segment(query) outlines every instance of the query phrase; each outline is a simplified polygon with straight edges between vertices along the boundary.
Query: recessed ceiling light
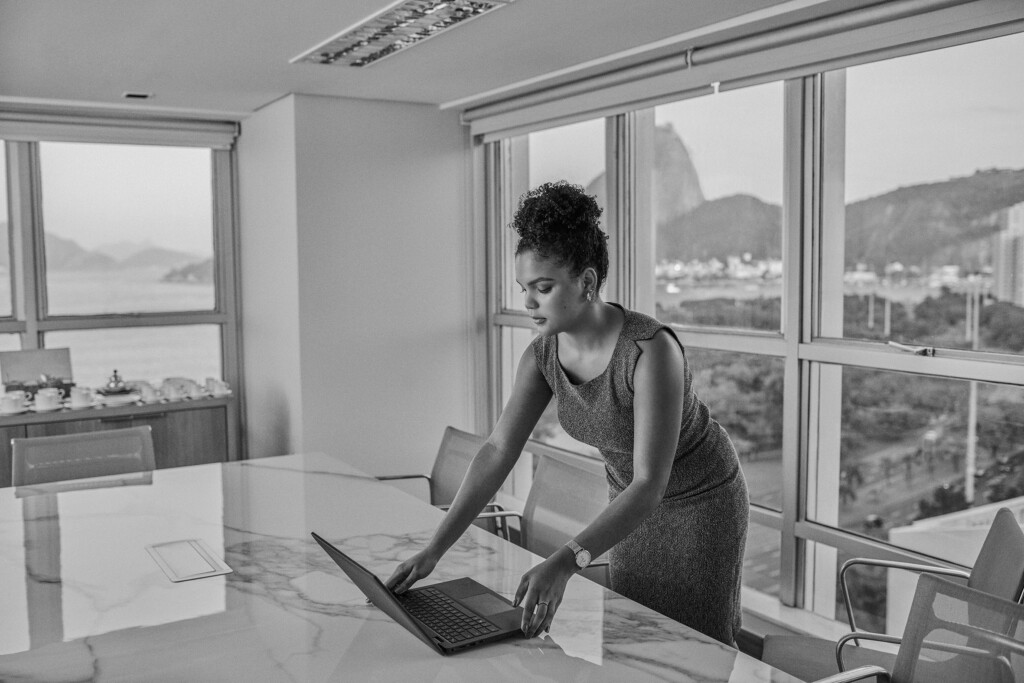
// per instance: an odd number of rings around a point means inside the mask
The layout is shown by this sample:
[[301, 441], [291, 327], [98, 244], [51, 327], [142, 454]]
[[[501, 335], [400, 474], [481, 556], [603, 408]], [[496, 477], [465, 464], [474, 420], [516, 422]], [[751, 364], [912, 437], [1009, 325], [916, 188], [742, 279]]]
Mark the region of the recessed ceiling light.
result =
[[293, 59], [291, 63], [301, 62], [319, 64], [351, 66], [366, 66], [437, 35], [455, 26], [511, 3], [515, 0], [401, 0], [387, 8], [349, 28]]
[[140, 92], [136, 91], [127, 91], [122, 94], [122, 98], [129, 99], [140, 99], [138, 100], [148, 99], [152, 97], [153, 93]]

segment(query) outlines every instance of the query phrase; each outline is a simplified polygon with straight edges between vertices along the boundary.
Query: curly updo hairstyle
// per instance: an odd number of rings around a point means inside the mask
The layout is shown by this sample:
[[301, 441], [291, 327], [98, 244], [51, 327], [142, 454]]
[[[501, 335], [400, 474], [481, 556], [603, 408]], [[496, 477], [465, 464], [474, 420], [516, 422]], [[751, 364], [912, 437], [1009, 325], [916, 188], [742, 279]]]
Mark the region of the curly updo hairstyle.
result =
[[560, 266], [568, 267], [571, 275], [576, 278], [588, 267], [594, 267], [598, 278], [596, 288], [599, 292], [608, 273], [609, 259], [607, 243], [608, 237], [598, 226], [602, 211], [593, 196], [587, 195], [582, 187], [564, 181], [543, 184], [522, 196], [510, 226], [519, 236], [515, 256], [530, 250], [541, 258], [555, 260]]

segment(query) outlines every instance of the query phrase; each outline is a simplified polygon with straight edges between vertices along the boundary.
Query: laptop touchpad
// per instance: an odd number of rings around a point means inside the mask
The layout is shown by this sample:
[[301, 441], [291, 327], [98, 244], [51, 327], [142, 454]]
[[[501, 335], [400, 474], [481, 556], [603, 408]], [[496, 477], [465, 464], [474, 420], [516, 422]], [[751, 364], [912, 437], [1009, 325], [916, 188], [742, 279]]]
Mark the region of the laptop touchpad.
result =
[[483, 616], [489, 616], [510, 610], [511, 606], [506, 602], [496, 596], [486, 593], [482, 593], [477, 595], [459, 599], [462, 604]]

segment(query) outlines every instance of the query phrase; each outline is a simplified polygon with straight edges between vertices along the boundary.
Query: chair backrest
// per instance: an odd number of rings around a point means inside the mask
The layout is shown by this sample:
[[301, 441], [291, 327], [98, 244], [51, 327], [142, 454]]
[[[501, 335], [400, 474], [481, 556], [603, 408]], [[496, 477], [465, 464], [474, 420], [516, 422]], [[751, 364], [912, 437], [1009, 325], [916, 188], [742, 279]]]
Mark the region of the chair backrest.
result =
[[1024, 589], [1024, 532], [1011, 511], [1007, 508], [1000, 508], [996, 514], [970, 575], [968, 586], [986, 593], [1011, 601], [1020, 602]]
[[532, 484], [524, 507], [522, 524], [525, 548], [546, 557], [563, 545], [591, 522], [608, 505], [608, 487], [603, 463], [559, 448], [530, 440], [524, 450], [539, 457]]
[[445, 431], [430, 477], [430, 502], [434, 505], [451, 505], [471, 462], [486, 441], [485, 437], [470, 433], [448, 426]]
[[894, 683], [961, 683], [968, 680], [974, 683], [1009, 683], [1024, 679], [1024, 607], [1017, 602], [1000, 598], [933, 575], [923, 574], [919, 580], [891, 677]]
[[101, 476], [150, 471], [156, 468], [150, 425], [131, 428], [50, 436], [12, 439], [12, 482], [14, 487]]

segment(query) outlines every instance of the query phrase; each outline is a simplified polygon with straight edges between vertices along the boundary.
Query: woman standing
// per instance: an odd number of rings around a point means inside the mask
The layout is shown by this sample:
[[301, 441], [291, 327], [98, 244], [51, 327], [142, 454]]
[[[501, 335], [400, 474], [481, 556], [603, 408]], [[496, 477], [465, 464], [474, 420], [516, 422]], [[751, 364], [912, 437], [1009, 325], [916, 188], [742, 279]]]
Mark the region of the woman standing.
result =
[[524, 574], [514, 601], [524, 607], [523, 630], [530, 637], [551, 626], [569, 577], [593, 558], [609, 551], [611, 585], [615, 591], [731, 645], [740, 626], [740, 578], [749, 507], [747, 488], [730, 438], [692, 391], [692, 377], [679, 341], [673, 331], [653, 318], [601, 300], [600, 291], [608, 272], [607, 236], [599, 228], [600, 207], [578, 186], [562, 182], [541, 186], [523, 196], [512, 224], [519, 236], [515, 262], [516, 277], [539, 335], [521, 357], [512, 394], [492, 433], [471, 465], [453, 505], [426, 548], [400, 565], [386, 584], [400, 593], [428, 574], [496, 492], [508, 475], [551, 397], [555, 395], [560, 423], [570, 436], [599, 449], [605, 461], [609, 487], [609, 506], [568, 544]]

